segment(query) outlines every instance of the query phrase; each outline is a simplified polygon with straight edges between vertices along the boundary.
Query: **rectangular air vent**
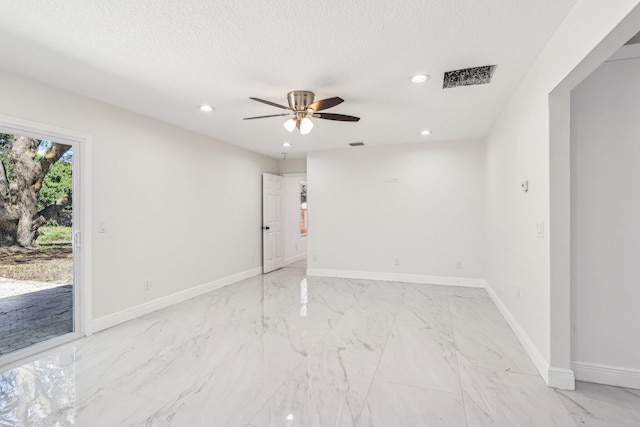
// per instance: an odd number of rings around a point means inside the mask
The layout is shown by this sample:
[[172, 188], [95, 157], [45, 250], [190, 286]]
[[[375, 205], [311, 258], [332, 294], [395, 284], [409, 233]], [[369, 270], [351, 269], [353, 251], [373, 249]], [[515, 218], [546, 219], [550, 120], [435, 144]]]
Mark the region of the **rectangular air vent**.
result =
[[354, 147], [363, 146], [365, 145], [364, 142], [352, 142], [354, 143], [349, 143], [350, 146]]
[[490, 83], [491, 79], [497, 65], [491, 65], [489, 66], [483, 66], [451, 71], [445, 72], [443, 84], [443, 89], [453, 88], [457, 87], [487, 84]]

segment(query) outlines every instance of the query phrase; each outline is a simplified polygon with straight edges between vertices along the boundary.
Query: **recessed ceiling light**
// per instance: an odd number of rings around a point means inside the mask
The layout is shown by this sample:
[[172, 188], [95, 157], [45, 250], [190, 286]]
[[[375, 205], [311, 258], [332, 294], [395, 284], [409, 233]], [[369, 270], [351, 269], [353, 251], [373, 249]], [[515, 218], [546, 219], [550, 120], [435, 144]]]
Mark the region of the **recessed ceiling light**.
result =
[[411, 76], [409, 80], [413, 83], [423, 83], [429, 80], [430, 76], [426, 74], [418, 74]]
[[432, 132], [429, 130], [424, 130], [419, 134], [424, 135], [430, 135]]
[[285, 142], [281, 145], [284, 147], [291, 147], [292, 144], [288, 142]]
[[198, 107], [200, 111], [205, 112], [210, 112], [214, 111], [215, 108], [214, 107], [210, 105], [204, 104], [205, 105], [201, 105]]

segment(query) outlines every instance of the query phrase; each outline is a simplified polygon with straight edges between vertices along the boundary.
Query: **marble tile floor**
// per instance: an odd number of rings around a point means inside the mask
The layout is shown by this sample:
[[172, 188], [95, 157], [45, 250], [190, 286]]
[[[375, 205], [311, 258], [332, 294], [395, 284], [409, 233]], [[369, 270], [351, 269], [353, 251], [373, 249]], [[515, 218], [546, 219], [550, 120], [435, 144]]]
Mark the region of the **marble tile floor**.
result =
[[11, 280], [0, 277], [0, 355], [7, 354], [33, 344], [66, 334], [73, 331], [73, 299], [72, 286], [58, 284]]
[[547, 388], [484, 290], [374, 281], [304, 277], [304, 269], [296, 266], [257, 276], [48, 351], [13, 369], [0, 370], [0, 426], [176, 426], [183, 427], [350, 426], [515, 426], [638, 425], [639, 392], [582, 384], [573, 392], [560, 392]]
[[557, 390], [557, 393], [576, 421], [579, 426], [600, 427], [620, 426], [631, 427], [640, 426], [640, 390], [630, 389], [583, 382], [576, 382], [576, 391]]

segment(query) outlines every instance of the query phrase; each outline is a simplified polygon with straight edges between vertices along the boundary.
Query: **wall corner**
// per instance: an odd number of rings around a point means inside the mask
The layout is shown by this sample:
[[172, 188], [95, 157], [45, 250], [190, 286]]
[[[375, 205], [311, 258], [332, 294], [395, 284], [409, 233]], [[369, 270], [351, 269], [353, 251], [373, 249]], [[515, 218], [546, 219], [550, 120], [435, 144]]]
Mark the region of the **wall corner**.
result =
[[574, 373], [571, 369], [552, 367], [550, 367], [548, 371], [547, 385], [554, 388], [565, 390], [575, 390], [575, 377]]

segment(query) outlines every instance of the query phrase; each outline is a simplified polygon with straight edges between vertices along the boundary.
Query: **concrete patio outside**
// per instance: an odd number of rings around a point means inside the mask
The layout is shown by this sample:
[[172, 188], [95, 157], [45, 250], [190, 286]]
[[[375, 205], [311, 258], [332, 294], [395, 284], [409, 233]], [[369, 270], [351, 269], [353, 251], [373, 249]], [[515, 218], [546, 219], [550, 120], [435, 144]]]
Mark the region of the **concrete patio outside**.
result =
[[15, 280], [0, 277], [0, 356], [73, 331], [73, 298], [72, 285], [66, 284]]

